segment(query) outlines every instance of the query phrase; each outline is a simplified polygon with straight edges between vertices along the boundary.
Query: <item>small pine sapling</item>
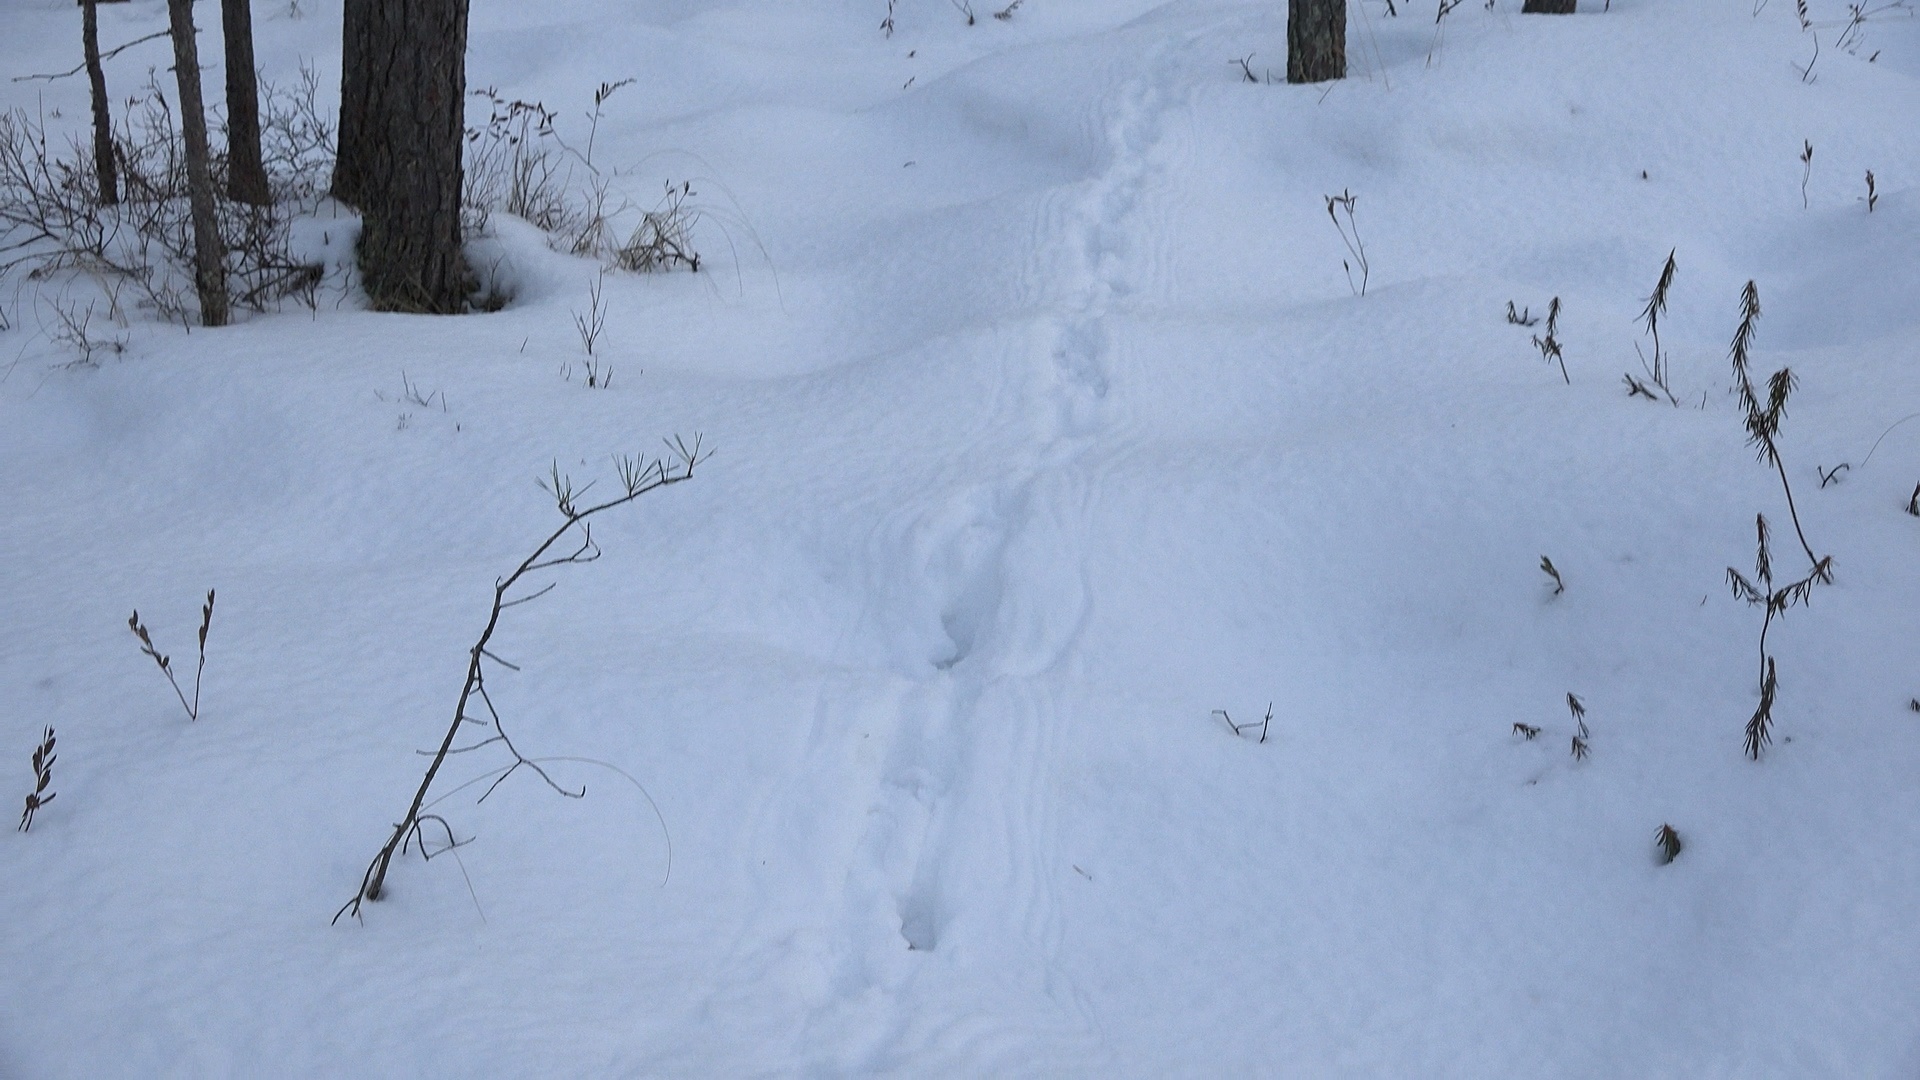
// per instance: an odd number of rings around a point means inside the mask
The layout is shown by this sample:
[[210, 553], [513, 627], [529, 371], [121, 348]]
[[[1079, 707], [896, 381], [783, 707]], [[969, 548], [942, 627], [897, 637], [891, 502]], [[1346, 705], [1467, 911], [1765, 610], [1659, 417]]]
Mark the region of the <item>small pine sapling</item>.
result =
[[1768, 379], [1768, 398], [1763, 406], [1750, 377], [1751, 349], [1761, 309], [1756, 284], [1749, 280], [1742, 292], [1742, 318], [1730, 346], [1729, 355], [1736, 379], [1735, 388], [1742, 407], [1749, 440], [1762, 462], [1774, 466], [1780, 478], [1796, 534], [1817, 578], [1823, 583], [1831, 583], [1831, 557], [1817, 557], [1806, 538], [1799, 519], [1795, 502], [1776, 440], [1790, 394], [1798, 383], [1789, 368], [1783, 368]]
[[[1670, 386], [1669, 358], [1664, 351], [1659, 334], [1659, 322], [1667, 307], [1667, 296], [1677, 268], [1676, 249], [1669, 253], [1652, 294], [1646, 300], [1639, 321], [1653, 340], [1651, 361], [1636, 343], [1636, 352], [1640, 353], [1643, 370], [1652, 386], [1658, 388], [1673, 405], [1678, 405]], [[1641, 382], [1629, 374], [1624, 377], [1629, 389], [1630, 396], [1642, 395], [1655, 400], [1655, 395]]]
[[1564, 382], [1570, 385], [1570, 379], [1564, 361], [1561, 345], [1557, 337], [1557, 320], [1561, 309], [1560, 300], [1557, 296], [1550, 301], [1544, 338], [1538, 335], [1533, 336], [1532, 341], [1541, 354], [1544, 361], [1551, 363], [1557, 362], [1562, 373]]
[[1776, 587], [1772, 569], [1769, 528], [1764, 515], [1756, 515], [1757, 549], [1754, 580], [1750, 581], [1730, 566], [1726, 576], [1735, 597], [1764, 610], [1759, 645], [1760, 671], [1760, 700], [1745, 729], [1744, 752], [1749, 759], [1758, 761], [1771, 741], [1772, 712], [1777, 692], [1777, 667], [1766, 645], [1771, 623], [1796, 604], [1808, 604], [1814, 585], [1832, 583], [1832, 556], [1816, 556], [1805, 536], [1776, 439], [1795, 380], [1791, 370], [1784, 367], [1768, 380], [1768, 393], [1763, 404], [1750, 375], [1752, 343], [1761, 310], [1756, 284], [1749, 280], [1742, 294], [1742, 319], [1731, 344], [1729, 355], [1750, 444], [1754, 446], [1761, 461], [1774, 467], [1780, 479], [1797, 537], [1811, 566], [1806, 576]]
[[1684, 844], [1678, 832], [1669, 824], [1663, 824], [1656, 834], [1656, 857], [1659, 864], [1663, 866], [1672, 864], [1684, 849]]
[[1578, 761], [1584, 761], [1589, 754], [1589, 732], [1585, 717], [1586, 711], [1583, 703], [1575, 694], [1569, 693], [1565, 697], [1571, 714], [1576, 724], [1576, 731], [1571, 741], [1570, 753]]
[[[549, 479], [539, 482], [564, 520], [510, 573], [495, 580], [491, 610], [483, 630], [467, 653], [466, 675], [451, 721], [436, 751], [420, 751], [431, 760], [405, 814], [369, 863], [355, 895], [336, 912], [333, 922], [348, 914], [360, 918], [365, 901], [378, 901], [385, 893], [387, 875], [393, 858], [417, 842], [423, 857], [431, 858], [426, 828], [430, 824], [447, 834], [441, 852], [462, 846], [444, 818], [425, 812], [429, 791], [448, 757], [497, 746], [512, 759], [495, 771], [481, 801], [523, 768], [538, 776], [552, 790], [566, 798], [583, 798], [586, 787], [571, 791], [557, 783], [537, 762], [521, 753], [508, 735], [487, 688], [488, 665], [514, 672], [520, 669], [489, 649], [504, 611], [539, 599], [557, 586], [557, 580], [535, 589], [521, 583], [529, 575], [595, 562], [602, 554], [592, 535], [592, 517], [631, 503], [649, 493], [689, 480], [708, 456], [697, 434], [690, 446], [677, 437], [669, 443], [668, 458], [618, 457], [615, 461], [621, 490], [604, 501], [589, 505], [580, 502], [592, 483], [577, 488], [554, 464]], [[469, 724], [489, 732], [460, 747], [454, 743]]]
[[1551, 579], [1553, 586], [1553, 595], [1558, 596], [1565, 592], [1564, 582], [1560, 574], [1548, 556], [1542, 554], [1539, 568]]
[[130, 617], [127, 625], [140, 641], [142, 652], [152, 658], [170, 683], [191, 721], [197, 720], [200, 698], [201, 678], [204, 671], [205, 650], [216, 593], [209, 589], [203, 608], [203, 618], [198, 631], [199, 653], [194, 682], [194, 694], [190, 702], [182, 690], [170, 665], [170, 657], [159, 652], [152, 641], [149, 631], [140, 620], [136, 609]]
[[24, 832], [29, 831], [36, 812], [55, 799], [55, 794], [47, 791], [51, 781], [51, 768], [56, 758], [54, 729], [49, 726], [44, 729], [42, 741], [33, 753], [31, 760], [36, 779], [35, 789], [25, 797], [25, 807], [18, 831]]

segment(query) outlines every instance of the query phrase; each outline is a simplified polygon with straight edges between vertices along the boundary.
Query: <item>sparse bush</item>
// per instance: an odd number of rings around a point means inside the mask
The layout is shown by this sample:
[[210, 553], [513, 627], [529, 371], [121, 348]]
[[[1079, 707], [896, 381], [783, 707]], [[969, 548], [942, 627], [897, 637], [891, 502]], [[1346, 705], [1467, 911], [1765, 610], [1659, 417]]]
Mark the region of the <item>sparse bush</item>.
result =
[[1531, 340], [1545, 362], [1558, 364], [1566, 384], [1570, 385], [1570, 377], [1565, 366], [1561, 343], [1557, 337], [1557, 322], [1561, 308], [1560, 299], [1556, 296], [1550, 302], [1544, 336], [1534, 335]]
[[1565, 592], [1564, 582], [1559, 572], [1548, 556], [1542, 554], [1540, 562], [1540, 569], [1551, 579], [1553, 586], [1553, 595], [1558, 596]]
[[194, 693], [190, 703], [180, 686], [170, 665], [170, 657], [157, 650], [147, 629], [139, 618], [137, 610], [129, 617], [128, 626], [141, 643], [142, 652], [154, 660], [175, 691], [191, 722], [197, 719], [200, 699], [201, 679], [204, 669], [205, 651], [215, 599], [215, 591], [209, 590], [203, 609], [203, 618], [198, 633], [198, 660], [194, 680]]
[[474, 91], [493, 105], [487, 124], [467, 131], [463, 226], [470, 235], [484, 230], [492, 213], [501, 212], [525, 219], [549, 235], [552, 246], [575, 255], [599, 259], [609, 267], [635, 272], [700, 271], [706, 263], [696, 246], [695, 232], [710, 217], [691, 181], [669, 182], [651, 209], [642, 209], [622, 191], [623, 173], [601, 167], [594, 159], [598, 128], [607, 100], [633, 80], [602, 83], [595, 93], [585, 142], [577, 147], [561, 136], [558, 113], [537, 102], [507, 99], [491, 88]]
[[481, 128], [467, 128], [463, 173], [463, 227], [469, 235], [485, 231], [490, 213], [498, 211], [519, 217], [548, 233], [566, 233], [579, 215], [568, 204], [567, 185], [570, 178], [553, 124], [558, 115], [538, 102], [505, 99], [493, 87], [473, 91], [471, 95], [488, 100], [492, 107], [488, 121]]
[[[55, 344], [78, 355], [70, 366], [94, 366], [102, 354], [118, 354], [124, 352], [127, 342], [126, 334], [103, 333], [94, 326], [98, 299], [88, 299], [83, 308], [77, 300], [64, 296], [48, 297], [40, 296], [36, 308], [45, 307], [52, 315], [51, 325], [43, 320], [42, 333]], [[110, 310], [118, 308], [111, 295], [107, 298]]]
[[[1355, 216], [1357, 196], [1344, 188], [1342, 194], [1324, 196], [1326, 209], [1330, 219], [1335, 225], [1349, 253], [1350, 260], [1343, 259], [1343, 268], [1347, 275], [1351, 291], [1357, 296], [1364, 296], [1370, 274], [1370, 268], [1365, 247], [1358, 231]], [[1355, 263], [1361, 269], [1360, 282], [1355, 286], [1352, 272]]]
[[598, 275], [589, 287], [590, 307], [587, 313], [572, 312], [573, 321], [586, 353], [590, 358], [594, 356], [599, 337], [603, 333], [607, 309], [603, 299], [604, 272]]
[[702, 216], [699, 208], [688, 204], [688, 199], [695, 194], [689, 181], [676, 186], [668, 182], [662, 198], [652, 210], [643, 213], [640, 222], [614, 254], [616, 265], [623, 269], [640, 272], [660, 272], [682, 267], [697, 273], [702, 265], [701, 255], [692, 246], [692, 231]]
[[[1650, 360], [1636, 343], [1635, 347], [1640, 356], [1644, 374], [1651, 385], [1658, 388], [1673, 405], [1678, 404], [1670, 385], [1669, 358], [1663, 348], [1659, 333], [1659, 321], [1667, 306], [1667, 296], [1677, 268], [1676, 249], [1669, 253], [1654, 290], [1646, 300], [1639, 320], [1652, 339], [1652, 356]], [[1630, 396], [1640, 395], [1655, 399], [1649, 387], [1629, 374], [1623, 376], [1629, 388]]]
[[1574, 694], [1568, 693], [1565, 698], [1576, 727], [1575, 733], [1572, 737], [1570, 752], [1576, 761], [1584, 761], [1589, 755], [1590, 750], [1589, 745], [1590, 733], [1585, 719], [1586, 711], [1583, 702]]
[[[17, 271], [36, 283], [61, 276], [93, 278], [109, 291], [133, 284], [141, 305], [165, 320], [191, 324], [194, 256], [184, 146], [173, 109], [153, 78], [127, 105], [112, 139], [121, 189], [118, 203], [104, 206], [90, 150], [71, 134], [62, 147], [41, 116], [18, 109], [0, 115], [0, 278]], [[307, 68], [292, 88], [262, 85], [262, 143], [275, 205], [264, 209], [217, 199], [217, 224], [225, 246], [228, 297], [233, 306], [255, 311], [269, 310], [290, 296], [311, 305], [324, 269], [293, 256], [290, 246], [289, 220], [318, 204], [331, 167], [333, 125], [317, 112], [318, 77]], [[225, 192], [226, 159], [218, 156], [212, 162], [216, 189]]]
[[29, 831], [37, 811], [52, 801], [57, 796], [47, 790], [51, 783], [51, 768], [56, 758], [54, 729], [49, 726], [44, 729], [42, 741], [33, 753], [31, 760], [36, 779], [35, 788], [25, 797], [25, 808], [17, 830], [23, 832]]
[[1669, 824], [1662, 824], [1655, 836], [1656, 858], [1660, 865], [1670, 865], [1683, 851], [1684, 845], [1679, 833]]

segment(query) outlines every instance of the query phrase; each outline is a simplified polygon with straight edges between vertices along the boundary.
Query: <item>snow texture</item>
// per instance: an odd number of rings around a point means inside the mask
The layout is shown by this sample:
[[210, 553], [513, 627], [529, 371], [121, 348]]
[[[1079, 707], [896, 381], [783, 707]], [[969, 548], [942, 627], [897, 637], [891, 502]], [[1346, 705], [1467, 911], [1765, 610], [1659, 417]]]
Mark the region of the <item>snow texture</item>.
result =
[[[0, 793], [32, 790], [28, 758], [45, 724], [58, 730], [57, 799], [0, 847], [0, 1076], [845, 1076], [1914, 1077], [1920, 1066], [1920, 605], [1919, 422], [1887, 428], [1920, 408], [1920, 23], [1909, 4], [1879, 5], [1849, 53], [1838, 0], [1811, 0], [1820, 60], [1785, 0], [1587, 0], [1573, 17], [1521, 16], [1518, 4], [1350, 3], [1349, 79], [1313, 88], [1244, 80], [1284, 66], [1286, 5], [1276, 0], [1033, 0], [972, 25], [946, 0], [863, 0], [476, 1], [468, 82], [552, 107], [577, 145], [596, 85], [632, 77], [605, 105], [594, 150], [639, 202], [691, 180], [700, 273], [610, 274], [596, 389], [572, 321], [599, 269], [501, 213], [472, 254], [514, 297], [499, 313], [444, 319], [368, 312], [344, 272], [355, 221], [329, 205], [300, 234], [335, 265], [318, 304], [190, 333], [128, 306], [124, 352], [81, 366], [42, 329], [57, 283], [8, 279], [0, 391]], [[488, 685], [519, 747], [587, 797], [563, 800], [523, 770], [476, 806], [498, 754], [453, 757], [431, 797], [462, 841], [453, 858], [396, 859], [385, 898], [332, 926], [444, 731], [495, 581], [559, 521], [536, 476], [615, 483], [609, 458], [698, 432], [716, 452], [694, 479], [606, 515], [593, 534], [605, 555], [504, 617]], [[1778, 478], [1748, 448], [1725, 354], [1749, 278], [1763, 298], [1754, 368], [1800, 377], [1779, 441], [1807, 535], [1838, 575], [1770, 629], [1781, 682], [1772, 750], [1748, 762], [1740, 738], [1757, 699], [1759, 613], [1727, 594], [1726, 567], [1751, 568], [1755, 514], [1773, 521], [1782, 576], [1799, 568]], [[308, 62], [337, 86], [339, 0], [256, 3], [259, 64], [276, 81]], [[22, 0], [0, 11], [6, 73], [62, 71], [78, 58], [73, 4]], [[124, 625], [134, 607], [183, 669], [206, 588], [218, 588], [200, 720], [190, 724]], [[1642, 306], [1670, 249], [1679, 263], [1662, 329], [1678, 405], [1628, 397]], [[85, 81], [0, 82], [5, 101], [83, 134]], [[1508, 300], [1540, 316], [1557, 296], [1569, 386], [1504, 314]], [[108, 46], [164, 26], [161, 0], [101, 7]], [[1364, 297], [1324, 199], [1347, 190], [1370, 264]], [[108, 62], [116, 94], [168, 62], [159, 41]], [[1566, 694], [1585, 701], [1592, 754], [1574, 761]], [[217, 16], [203, 3], [201, 52], [218, 87]], [[1653, 837], [1667, 823], [1686, 847], [1661, 866]]]

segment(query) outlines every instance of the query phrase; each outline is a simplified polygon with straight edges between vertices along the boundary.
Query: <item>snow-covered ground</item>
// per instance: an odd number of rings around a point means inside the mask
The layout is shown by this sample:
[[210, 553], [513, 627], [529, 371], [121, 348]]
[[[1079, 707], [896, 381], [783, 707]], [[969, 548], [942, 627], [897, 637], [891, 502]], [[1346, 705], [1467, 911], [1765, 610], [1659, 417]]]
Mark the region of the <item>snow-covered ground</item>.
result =
[[[19, 798], [42, 725], [58, 729], [57, 800], [0, 846], [0, 1076], [1916, 1076], [1920, 1054], [1920, 520], [1902, 512], [1920, 476], [1920, 421], [1883, 431], [1920, 408], [1920, 17], [1884, 4], [1846, 51], [1838, 0], [1810, 0], [1820, 59], [1787, 0], [1586, 0], [1573, 18], [1521, 17], [1518, 2], [1351, 4], [1349, 80], [1315, 88], [1244, 81], [1285, 64], [1282, 0], [1034, 0], [970, 26], [949, 0], [869, 0], [476, 0], [468, 80], [553, 107], [577, 144], [596, 85], [632, 77], [606, 104], [594, 151], [640, 196], [692, 180], [702, 272], [606, 276], [605, 388], [590, 388], [575, 324], [597, 271], [501, 214], [476, 251], [516, 292], [500, 313], [448, 319], [369, 313], [335, 278], [319, 304], [192, 334], [132, 311], [123, 352], [82, 367], [43, 334], [35, 285], [9, 280], [0, 366], [0, 796]], [[563, 800], [523, 770], [477, 806], [496, 747], [452, 759], [433, 793], [462, 846], [455, 858], [397, 860], [385, 899], [333, 926], [447, 725], [494, 583], [559, 522], [537, 476], [615, 483], [609, 457], [699, 432], [715, 453], [692, 480], [605, 515], [594, 534], [605, 555], [504, 617], [488, 686], [520, 748], [587, 797]], [[1800, 380], [1779, 440], [1807, 536], [1838, 572], [1769, 631], [1781, 682], [1771, 751], [1747, 761], [1741, 733], [1758, 699], [1760, 613], [1728, 595], [1727, 567], [1752, 575], [1754, 515], [1774, 521], [1781, 580], [1804, 571], [1778, 478], [1748, 448], [1725, 354], [1749, 278], [1762, 296], [1755, 375], [1790, 365]], [[337, 84], [338, 0], [255, 4], [261, 67], [283, 81], [305, 61]], [[0, 11], [0, 66], [11, 77], [74, 63], [78, 15], [61, 0], [17, 0]], [[201, 718], [191, 724], [125, 625], [133, 608], [186, 670], [204, 591], [217, 588]], [[1634, 322], [1671, 249], [1679, 265], [1661, 327], [1679, 407], [1626, 395], [1649, 340]], [[85, 83], [0, 82], [3, 99], [79, 131]], [[1569, 385], [1504, 313], [1555, 299]], [[108, 46], [164, 26], [161, 0], [101, 8]], [[1364, 297], [1325, 198], [1347, 191], [1370, 268]], [[116, 94], [167, 59], [158, 41], [109, 62]], [[1591, 754], [1575, 762], [1567, 694], [1584, 701]], [[1667, 823], [1686, 846], [1660, 866], [1653, 837]], [[217, 16], [202, 3], [203, 56], [217, 63]], [[313, 225], [340, 251], [350, 219]]]

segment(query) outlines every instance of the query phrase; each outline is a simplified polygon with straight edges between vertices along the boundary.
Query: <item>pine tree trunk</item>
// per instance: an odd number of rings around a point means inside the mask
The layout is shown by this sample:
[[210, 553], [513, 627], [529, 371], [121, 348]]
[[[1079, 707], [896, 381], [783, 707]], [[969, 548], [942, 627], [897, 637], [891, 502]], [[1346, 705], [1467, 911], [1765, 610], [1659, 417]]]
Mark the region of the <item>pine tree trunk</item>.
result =
[[223, 326], [228, 320], [223, 244], [219, 231], [192, 11], [192, 0], [168, 0], [170, 31], [174, 49], [195, 251], [195, 281], [204, 326]]
[[1566, 14], [1575, 13], [1577, 0], [1525, 0], [1521, 13]]
[[1345, 44], [1346, 0], [1288, 0], [1288, 50], [1287, 79], [1289, 83], [1313, 83], [1344, 78], [1346, 71]]
[[341, 202], [359, 208], [365, 184], [366, 156], [364, 149], [368, 87], [372, 77], [365, 49], [369, 23], [376, 0], [344, 0], [341, 103], [339, 111], [336, 156], [330, 194]]
[[83, 0], [83, 51], [90, 84], [93, 130], [93, 150], [99, 201], [103, 206], [118, 203], [118, 182], [111, 128], [110, 109], [99, 47], [97, 8], [94, 0]]
[[379, 309], [451, 314], [463, 311], [470, 288], [461, 253], [462, 152], [464, 144], [465, 64], [468, 0], [382, 0], [367, 9], [358, 56], [367, 90], [357, 153], [361, 158], [358, 178], [351, 182], [363, 216], [359, 255], [363, 283], [373, 304]]
[[221, 0], [225, 66], [225, 89], [227, 109], [228, 195], [233, 201], [259, 206], [271, 205], [271, 193], [262, 160], [258, 105], [258, 95], [249, 0]]

